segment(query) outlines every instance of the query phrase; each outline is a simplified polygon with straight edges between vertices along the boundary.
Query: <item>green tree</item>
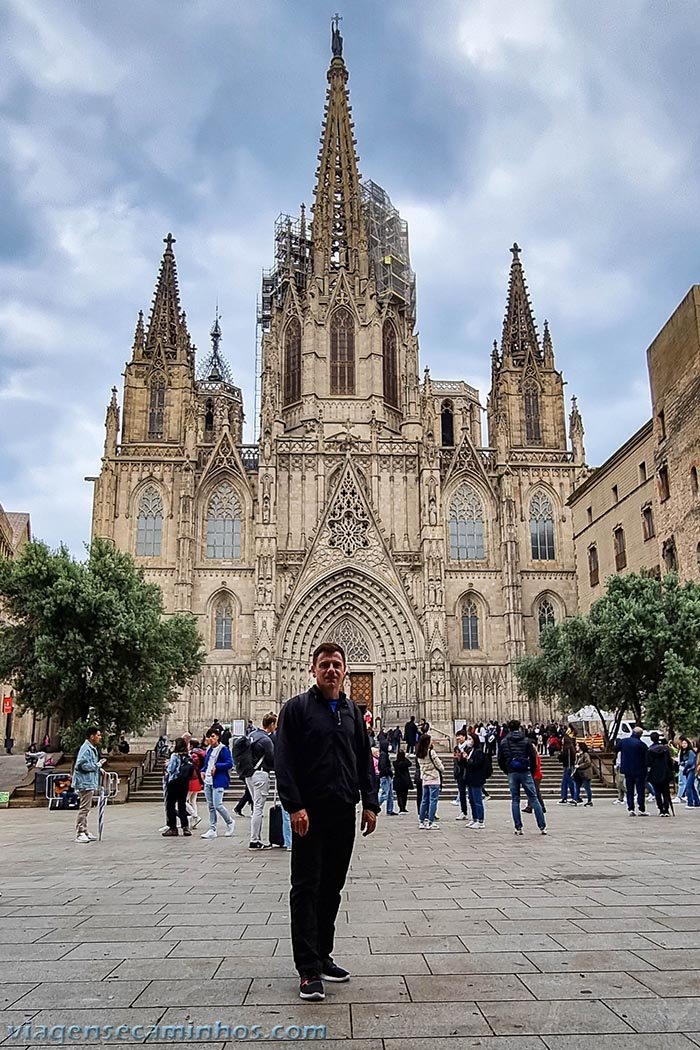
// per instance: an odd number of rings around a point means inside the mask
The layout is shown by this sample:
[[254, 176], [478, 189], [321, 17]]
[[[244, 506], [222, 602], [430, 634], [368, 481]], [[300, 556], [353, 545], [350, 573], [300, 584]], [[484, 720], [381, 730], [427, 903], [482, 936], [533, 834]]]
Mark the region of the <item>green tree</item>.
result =
[[27, 544], [18, 560], [0, 562], [0, 599], [6, 618], [0, 628], [0, 678], [12, 680], [20, 710], [31, 708], [41, 715], [58, 717], [65, 727], [94, 718], [107, 733], [138, 732], [164, 715], [180, 689], [202, 668], [204, 653], [194, 617], [180, 615], [164, 616], [160, 587], [147, 583], [130, 556], [118, 551], [107, 541], [97, 540], [90, 546], [85, 563], [74, 561], [64, 547], [53, 553], [41, 542]]
[[697, 666], [688, 666], [672, 651], [668, 651], [664, 658], [664, 673], [655, 693], [650, 696], [645, 708], [645, 713], [648, 723], [666, 727], [672, 738], [679, 731], [695, 736], [700, 724], [700, 671]]

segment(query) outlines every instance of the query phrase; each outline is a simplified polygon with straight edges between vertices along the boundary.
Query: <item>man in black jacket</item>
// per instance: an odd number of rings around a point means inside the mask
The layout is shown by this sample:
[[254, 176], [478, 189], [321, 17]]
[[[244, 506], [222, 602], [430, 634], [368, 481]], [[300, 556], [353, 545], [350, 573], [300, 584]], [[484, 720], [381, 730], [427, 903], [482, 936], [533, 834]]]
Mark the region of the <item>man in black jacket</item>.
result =
[[536, 766], [537, 756], [535, 747], [522, 729], [519, 720], [513, 720], [508, 723], [508, 734], [502, 738], [498, 756], [499, 766], [508, 777], [515, 834], [522, 835], [522, 819], [520, 805], [520, 788], [524, 790], [530, 806], [534, 812], [538, 827], [543, 835], [547, 834], [546, 823], [542, 807], [537, 796], [533, 776]]
[[354, 843], [357, 801], [362, 800], [361, 828], [365, 836], [375, 831], [378, 807], [378, 787], [365, 725], [359, 708], [340, 691], [346, 671], [345, 653], [337, 643], [326, 642], [314, 650], [311, 670], [317, 685], [285, 702], [280, 715], [275, 752], [275, 768], [281, 804], [290, 814], [293, 833], [290, 904], [292, 945], [295, 965], [300, 975], [300, 998], [309, 1000], [325, 999], [323, 981], [347, 982], [350, 972], [334, 963], [332, 956], [336, 920]]

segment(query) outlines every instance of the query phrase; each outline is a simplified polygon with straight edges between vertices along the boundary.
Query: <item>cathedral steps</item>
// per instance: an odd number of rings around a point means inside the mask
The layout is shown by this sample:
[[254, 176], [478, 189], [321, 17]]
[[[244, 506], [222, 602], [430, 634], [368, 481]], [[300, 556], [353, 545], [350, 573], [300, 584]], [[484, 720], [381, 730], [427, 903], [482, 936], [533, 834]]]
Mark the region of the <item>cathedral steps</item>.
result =
[[[140, 787], [130, 795], [130, 802], [163, 803], [162, 784], [162, 772], [163, 764], [161, 760], [152, 771], [146, 774]], [[559, 799], [562, 773], [562, 767], [558, 760], [547, 755], [541, 757], [543, 776], [540, 787], [544, 799]], [[510, 796], [506, 777], [498, 767], [494, 757], [494, 772], [487, 785], [487, 790], [491, 799], [498, 800], [509, 800]], [[444, 799], [454, 799], [458, 793], [454, 776], [452, 754], [438, 752], [445, 768], [442, 795]], [[236, 776], [232, 775], [230, 788], [225, 791], [224, 801], [227, 806], [235, 806], [244, 793], [243, 785]], [[614, 788], [594, 779], [592, 787], [594, 798], [613, 798], [617, 795]]]

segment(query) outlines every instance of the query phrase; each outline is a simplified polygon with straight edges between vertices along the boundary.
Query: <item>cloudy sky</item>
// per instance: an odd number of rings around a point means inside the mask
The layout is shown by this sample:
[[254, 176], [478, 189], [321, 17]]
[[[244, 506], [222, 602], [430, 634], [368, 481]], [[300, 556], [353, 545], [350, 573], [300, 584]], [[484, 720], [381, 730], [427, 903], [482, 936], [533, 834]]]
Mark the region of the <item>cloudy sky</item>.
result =
[[[311, 0], [3, 0], [0, 16], [0, 500], [6, 509], [30, 511], [36, 536], [80, 552], [89, 533], [91, 486], [82, 479], [99, 471], [105, 406], [128, 358], [138, 308], [148, 310], [166, 232], [174, 232], [183, 303], [195, 343], [205, 350], [218, 296], [227, 357], [244, 392], [252, 439], [256, 298], [261, 268], [271, 265], [273, 220], [311, 200], [330, 48], [328, 24], [335, 7]], [[519, 241], [538, 325], [549, 318], [559, 365], [583, 412], [589, 463], [599, 463], [650, 415], [644, 349], [694, 281], [700, 281], [699, 188], [700, 7], [695, 0], [382, 0], [345, 0], [343, 29], [362, 175], [382, 184], [409, 222], [422, 358], [435, 378], [466, 378], [486, 395], [491, 341], [500, 337], [512, 241]]]

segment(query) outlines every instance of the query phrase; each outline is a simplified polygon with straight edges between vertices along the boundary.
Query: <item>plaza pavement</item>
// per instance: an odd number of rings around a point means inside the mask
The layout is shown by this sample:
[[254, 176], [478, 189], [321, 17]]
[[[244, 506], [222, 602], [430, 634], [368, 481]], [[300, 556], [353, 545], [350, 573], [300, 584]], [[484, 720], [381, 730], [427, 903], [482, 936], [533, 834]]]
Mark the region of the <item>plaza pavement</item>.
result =
[[[355, 974], [349, 985], [327, 986], [326, 1003], [300, 1003], [290, 954], [287, 905], [289, 856], [285, 851], [248, 852], [248, 819], [238, 821], [234, 839], [161, 839], [162, 808], [140, 805], [110, 807], [104, 842], [78, 846], [73, 841], [74, 813], [12, 810], [0, 812], [0, 975], [0, 1040], [14, 1046], [47, 1045], [34, 1034], [40, 1025], [228, 1023], [232, 1025], [327, 1025], [326, 1047], [395, 1050], [409, 1044], [419, 1050], [648, 1050], [689, 1050], [700, 1045], [700, 890], [698, 880], [700, 813], [680, 811], [675, 819], [628, 819], [624, 808], [601, 802], [590, 809], [549, 806], [550, 836], [541, 837], [527, 816], [523, 838], [514, 837], [507, 803], [487, 805], [487, 830], [475, 834], [454, 821], [455, 808], [441, 802], [442, 831], [418, 831], [413, 815], [381, 820], [375, 836], [358, 840], [339, 918], [336, 958]], [[8, 1027], [30, 1020], [29, 1037], [8, 1038]], [[223, 1038], [206, 1045], [224, 1047]]]

